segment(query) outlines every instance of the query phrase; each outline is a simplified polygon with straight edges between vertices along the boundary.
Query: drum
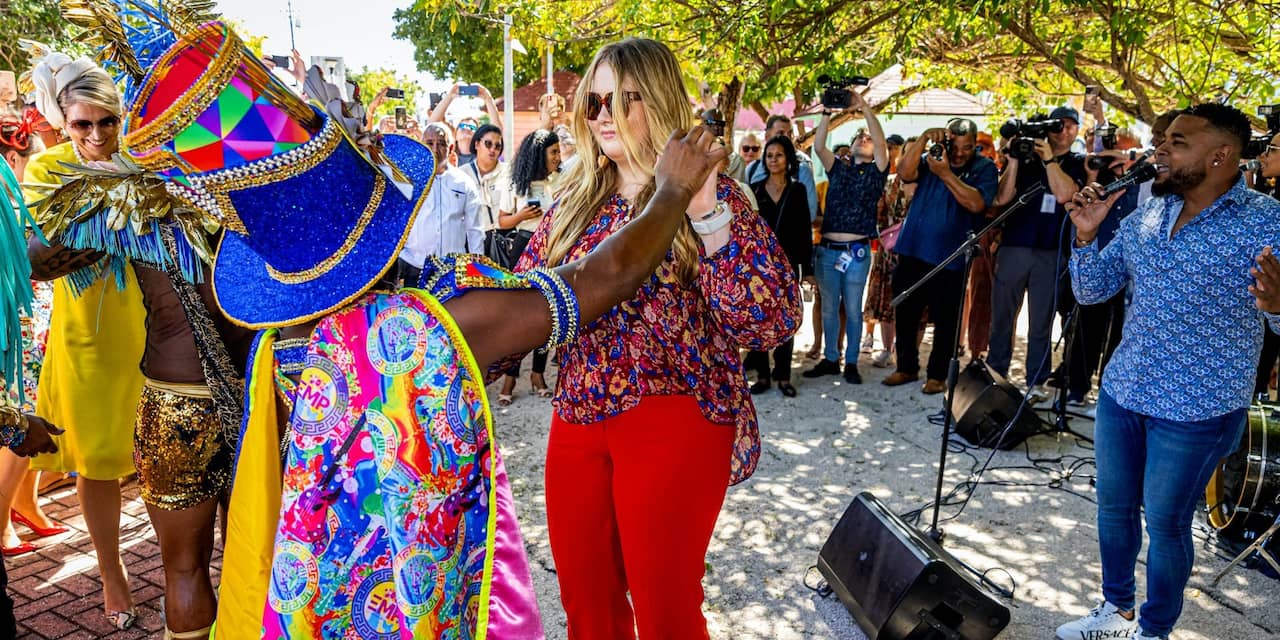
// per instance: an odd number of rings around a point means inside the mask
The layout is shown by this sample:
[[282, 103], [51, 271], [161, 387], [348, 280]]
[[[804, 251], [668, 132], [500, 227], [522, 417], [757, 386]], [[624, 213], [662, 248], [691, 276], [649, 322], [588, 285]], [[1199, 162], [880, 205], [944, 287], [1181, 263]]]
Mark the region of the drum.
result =
[[1280, 404], [1262, 403], [1251, 407], [1248, 414], [1248, 424], [1238, 449], [1220, 462], [1206, 489], [1206, 499], [1209, 523], [1217, 529], [1221, 537], [1242, 541], [1254, 538], [1272, 525], [1280, 511]]

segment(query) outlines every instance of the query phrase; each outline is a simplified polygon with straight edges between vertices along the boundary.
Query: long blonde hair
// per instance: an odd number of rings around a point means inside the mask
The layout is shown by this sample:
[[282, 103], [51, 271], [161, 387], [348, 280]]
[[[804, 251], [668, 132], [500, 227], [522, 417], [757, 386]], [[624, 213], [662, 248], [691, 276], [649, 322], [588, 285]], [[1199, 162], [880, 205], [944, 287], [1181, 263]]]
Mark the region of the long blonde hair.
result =
[[[628, 38], [602, 47], [595, 55], [576, 91], [573, 109], [573, 132], [580, 158], [565, 176], [566, 190], [553, 219], [548, 239], [547, 264], [557, 265], [563, 262], [589, 225], [597, 212], [618, 189], [618, 170], [616, 164], [605, 157], [589, 128], [586, 116], [587, 95], [594, 91], [593, 82], [596, 70], [602, 65], [608, 65], [617, 81], [613, 99], [609, 107], [630, 166], [648, 176], [648, 182], [631, 204], [642, 210], [654, 193], [653, 167], [670, 131], [690, 127], [691, 105], [676, 58], [663, 43], [646, 38]], [[698, 240], [687, 222], [678, 232], [673, 247], [678, 278], [686, 285], [697, 278], [699, 261]], [[641, 96], [649, 135], [648, 141], [640, 140], [623, 115], [623, 83], [628, 79], [632, 80]]]

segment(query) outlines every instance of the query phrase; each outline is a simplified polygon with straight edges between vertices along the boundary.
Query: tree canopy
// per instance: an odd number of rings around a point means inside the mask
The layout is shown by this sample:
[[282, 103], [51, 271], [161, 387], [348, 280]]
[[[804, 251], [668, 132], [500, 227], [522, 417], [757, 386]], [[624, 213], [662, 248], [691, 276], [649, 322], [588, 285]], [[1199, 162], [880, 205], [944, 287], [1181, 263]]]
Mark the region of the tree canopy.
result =
[[380, 68], [371, 69], [363, 66], [359, 71], [348, 72], [348, 78], [359, 86], [363, 102], [368, 105], [383, 88], [398, 88], [404, 90], [404, 99], [387, 99], [375, 110], [374, 119], [393, 114], [396, 106], [405, 106], [409, 115], [418, 114], [420, 105], [418, 101], [422, 93], [422, 89], [418, 84], [403, 73]]
[[19, 74], [30, 68], [28, 57], [18, 46], [18, 37], [39, 41], [62, 51], [74, 50], [79, 51], [84, 47], [71, 46], [75, 28], [62, 18], [59, 2], [48, 0], [7, 0], [0, 3], [0, 34], [5, 34], [0, 39], [0, 70], [9, 70]]
[[[899, 61], [921, 88], [943, 87], [990, 94], [998, 110], [1020, 111], [1082, 93], [1084, 85], [1098, 85], [1106, 102], [1131, 118], [1149, 121], [1171, 107], [1221, 98], [1249, 107], [1280, 99], [1271, 77], [1280, 62], [1280, 3], [1233, 0], [926, 0], [910, 3], [893, 0], [746, 0], [732, 4], [717, 0], [602, 0], [598, 2], [545, 2], [541, 0], [416, 0], [412, 7], [397, 12], [397, 35], [417, 43], [419, 67], [438, 75], [501, 79], [501, 26], [484, 20], [513, 15], [513, 33], [524, 42], [554, 42], [558, 67], [581, 70], [597, 46], [632, 34], [664, 40], [684, 63], [694, 89], [699, 81], [711, 85], [727, 115], [741, 103], [760, 109], [769, 102], [793, 97], [799, 110], [815, 103], [818, 75], [874, 75]], [[537, 59], [517, 58], [519, 82], [527, 82], [538, 75]]]

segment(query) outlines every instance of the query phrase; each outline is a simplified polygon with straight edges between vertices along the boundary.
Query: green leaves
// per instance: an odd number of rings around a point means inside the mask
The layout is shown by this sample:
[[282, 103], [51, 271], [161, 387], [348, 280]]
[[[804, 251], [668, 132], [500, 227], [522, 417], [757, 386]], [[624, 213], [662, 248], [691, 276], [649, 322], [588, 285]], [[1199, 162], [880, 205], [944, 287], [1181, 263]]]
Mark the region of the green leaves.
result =
[[[515, 35], [527, 44], [546, 38], [554, 42], [557, 67], [581, 71], [599, 45], [630, 35], [654, 36], [672, 46], [693, 81], [704, 81], [717, 89], [741, 77], [743, 103], [768, 103], [800, 93], [813, 98], [819, 74], [872, 76], [899, 61], [914, 71], [925, 87], [962, 88], [972, 93], [989, 93], [995, 109], [1028, 109], [1080, 95], [1083, 84], [1099, 84], [1108, 103], [1131, 117], [1148, 121], [1175, 105], [1212, 99], [1221, 92], [1259, 104], [1278, 101], [1272, 71], [1280, 67], [1280, 34], [1274, 8], [1265, 3], [1200, 0], [924, 0], [905, 4], [899, 0], [601, 0], [594, 2], [546, 2], [542, 0], [417, 0], [413, 8], [397, 12], [397, 34], [416, 43], [419, 67], [440, 77], [458, 77], [497, 86], [501, 77], [501, 29], [483, 20], [509, 13], [516, 17]], [[538, 56], [516, 57], [518, 84], [541, 76]]]

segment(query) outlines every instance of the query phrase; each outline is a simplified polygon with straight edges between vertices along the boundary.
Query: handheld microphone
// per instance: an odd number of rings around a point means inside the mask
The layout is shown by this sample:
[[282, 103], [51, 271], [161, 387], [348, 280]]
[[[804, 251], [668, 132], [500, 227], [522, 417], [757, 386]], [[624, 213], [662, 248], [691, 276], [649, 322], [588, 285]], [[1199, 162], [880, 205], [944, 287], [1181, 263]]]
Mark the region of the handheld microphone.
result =
[[1262, 165], [1261, 160], [1257, 159], [1250, 159], [1241, 166], [1242, 170], [1246, 172], [1255, 173], [1260, 170]]
[[1104, 187], [1099, 199], [1106, 199], [1115, 193], [1137, 184], [1156, 178], [1160, 172], [1158, 166], [1144, 162], [1140, 162], [1124, 175]]

